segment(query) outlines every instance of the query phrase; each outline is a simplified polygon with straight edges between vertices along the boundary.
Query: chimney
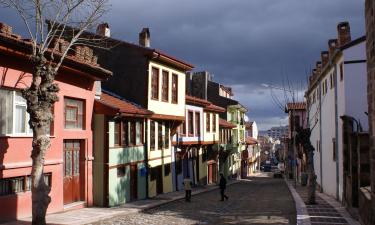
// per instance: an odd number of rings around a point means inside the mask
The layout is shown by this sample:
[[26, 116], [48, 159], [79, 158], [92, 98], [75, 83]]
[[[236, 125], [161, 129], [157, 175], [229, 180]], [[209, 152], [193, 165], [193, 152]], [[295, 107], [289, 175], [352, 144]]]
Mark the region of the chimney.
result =
[[139, 34], [139, 45], [146, 47], [150, 47], [150, 33], [149, 28], [143, 28], [141, 32]]
[[333, 56], [333, 55], [335, 51], [338, 46], [338, 40], [336, 39], [330, 39], [328, 42], [329, 51], [329, 55], [332, 56]]
[[98, 25], [96, 32], [97, 35], [100, 35], [106, 37], [110, 37], [110, 33], [109, 24], [107, 23], [102, 23]]
[[350, 26], [348, 22], [342, 22], [337, 25], [338, 39], [338, 43], [340, 47], [350, 42], [351, 40]]
[[322, 68], [324, 68], [327, 64], [329, 60], [329, 55], [328, 51], [322, 51], [321, 54]]

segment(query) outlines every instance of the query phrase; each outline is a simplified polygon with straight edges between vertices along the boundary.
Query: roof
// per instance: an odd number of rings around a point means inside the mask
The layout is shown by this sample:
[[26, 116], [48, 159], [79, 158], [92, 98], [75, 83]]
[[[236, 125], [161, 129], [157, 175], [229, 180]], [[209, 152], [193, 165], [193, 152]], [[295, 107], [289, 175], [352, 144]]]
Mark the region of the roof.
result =
[[258, 144], [258, 140], [252, 137], [247, 137], [246, 140], [246, 144], [249, 145], [253, 145]]
[[[98, 48], [102, 45], [106, 48], [110, 48], [118, 46], [119, 44], [123, 44], [129, 47], [131, 47], [143, 52], [149, 59], [158, 60], [159, 60], [166, 63], [171, 64], [185, 71], [189, 71], [193, 69], [194, 67], [193, 65], [163, 52], [160, 50], [147, 47], [121, 40], [110, 37], [104, 37], [100, 35], [93, 33], [94, 32], [85, 31], [82, 35], [86, 37], [90, 37], [90, 39], [97, 40], [95, 39], [101, 40], [102, 43], [98, 43]], [[73, 30], [76, 28], [72, 27], [66, 26], [66, 30]]]
[[250, 122], [245, 122], [245, 125], [246, 129], [250, 129], [252, 126], [254, 122], [252, 121], [248, 121]]
[[[14, 57], [20, 58], [24, 60], [29, 60], [32, 53], [32, 42], [28, 39], [21, 39], [20, 35], [12, 33], [12, 28], [5, 24], [0, 22], [0, 28], [8, 27], [8, 29], [0, 29], [0, 53], [8, 56], [10, 55]], [[65, 58], [61, 67], [61, 69], [69, 70], [69, 72], [78, 73], [90, 76], [97, 80], [105, 80], [112, 76], [112, 72], [101, 67], [97, 63], [90, 61], [82, 60], [74, 55], [68, 54]], [[53, 52], [56, 59], [60, 58], [62, 54], [59, 52]], [[52, 50], [48, 50], [46, 55], [48, 58], [48, 53], [52, 53]]]
[[366, 37], [365, 35], [363, 36], [351, 41], [348, 43], [340, 47], [341, 50], [345, 50], [345, 49], [349, 48], [358, 44], [366, 41]]
[[307, 106], [306, 102], [297, 102], [293, 103], [287, 103], [286, 110], [287, 113], [290, 110], [306, 110], [306, 106]]
[[186, 95], [185, 100], [186, 100], [186, 104], [190, 104], [194, 105], [203, 106], [203, 107], [208, 106], [211, 104], [213, 104], [208, 101], [203, 99], [188, 95]]
[[140, 106], [125, 99], [121, 98], [121, 97], [107, 91], [103, 90], [102, 94], [100, 99], [96, 99], [95, 101], [113, 109], [114, 109], [120, 113], [124, 116], [128, 116], [141, 117], [152, 116], [153, 112], [143, 108]]
[[219, 127], [224, 128], [229, 128], [231, 129], [236, 127], [236, 125], [234, 125], [231, 123], [221, 118], [219, 118]]
[[222, 113], [226, 111], [224, 108], [218, 106], [211, 103], [209, 104], [211, 105], [209, 105], [204, 108], [204, 112], [205, 111], [213, 112]]

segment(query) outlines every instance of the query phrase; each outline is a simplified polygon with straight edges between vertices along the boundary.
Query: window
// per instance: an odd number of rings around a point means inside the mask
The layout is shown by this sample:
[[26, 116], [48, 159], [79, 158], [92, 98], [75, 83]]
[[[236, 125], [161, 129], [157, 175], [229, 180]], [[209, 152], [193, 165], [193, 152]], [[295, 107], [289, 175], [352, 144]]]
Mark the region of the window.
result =
[[[8, 135], [6, 134], [13, 135], [11, 134], [20, 135], [32, 135], [32, 128], [31, 130], [28, 123], [29, 121], [29, 115], [26, 110], [27, 109], [26, 100], [22, 96], [20, 92], [10, 90], [0, 89], [0, 135]], [[49, 129], [47, 132], [49, 133]]]
[[332, 138], [332, 145], [333, 157], [333, 161], [336, 161], [337, 160], [336, 149], [336, 142], [335, 138]]
[[216, 132], [216, 114], [211, 114], [213, 115], [212, 120], [212, 131], [215, 132]]
[[83, 102], [84, 101], [67, 98], [64, 99], [65, 120], [65, 129], [83, 129]]
[[138, 121], [135, 124], [136, 128], [135, 126], [136, 130], [135, 128], [136, 132], [136, 145], [144, 144], [143, 143], [143, 123]]
[[164, 142], [165, 142], [164, 144], [165, 148], [169, 148], [169, 139], [170, 135], [169, 137], [170, 133], [169, 135], [170, 130], [169, 126], [166, 125], [164, 131], [165, 131], [164, 138]]
[[340, 63], [340, 81], [343, 81], [343, 75], [344, 77], [343, 71], [344, 73], [343, 68], [343, 63]]
[[14, 105], [14, 132], [18, 134], [32, 133], [32, 131], [28, 133], [29, 127], [28, 123], [29, 117], [26, 110], [27, 107], [26, 102], [26, 101], [19, 92], [15, 92]]
[[206, 113], [206, 131], [209, 132], [210, 132], [210, 122], [211, 124], [210, 119], [210, 113]]
[[169, 164], [165, 164], [164, 167], [164, 176], [169, 176], [169, 175], [171, 171], [171, 165]]
[[159, 150], [163, 149], [163, 136], [164, 136], [162, 132], [162, 122], [158, 122], [158, 148]]
[[129, 131], [129, 144], [130, 146], [134, 146], [136, 142], [136, 125], [134, 121], [130, 122], [129, 121], [129, 126], [130, 130]]
[[150, 150], [155, 150], [155, 121], [151, 121], [150, 124]]
[[158, 171], [157, 168], [158, 167], [154, 167], [150, 168], [150, 180], [152, 181], [156, 179], [158, 173], [156, 172]]
[[168, 71], [164, 71], [163, 69], [162, 74], [162, 100], [168, 102], [169, 99], [168, 98], [169, 82], [169, 75]]
[[172, 103], [173, 103], [177, 104], [178, 102], [178, 76], [176, 74], [172, 74]]
[[194, 124], [193, 115], [194, 115], [192, 111], [188, 111], [188, 132], [189, 136], [193, 136], [194, 134]]
[[123, 121], [122, 124], [122, 133], [121, 137], [122, 135], [122, 140], [121, 142], [123, 146], [128, 146], [129, 144], [129, 130], [128, 123], [127, 121]]
[[117, 177], [124, 177], [126, 174], [126, 166], [119, 166], [121, 167], [117, 167]]
[[117, 146], [121, 145], [121, 123], [120, 121], [116, 121], [114, 125], [115, 125], [114, 128], [114, 145]]
[[331, 90], [334, 86], [333, 73], [331, 73], [330, 76], [330, 88]]
[[200, 114], [199, 112], [195, 112], [195, 132], [196, 136], [200, 136]]
[[159, 99], [159, 69], [153, 67], [152, 70], [151, 87], [151, 98], [157, 100]]
[[[29, 176], [23, 176], [8, 178], [4, 178], [0, 179], [0, 196], [9, 195], [18, 193], [22, 192], [31, 191], [32, 182], [32, 178], [31, 175], [27, 175]], [[48, 173], [44, 174], [44, 181], [46, 185], [50, 187], [52, 183], [52, 178], [51, 180], [52, 175], [51, 173]]]

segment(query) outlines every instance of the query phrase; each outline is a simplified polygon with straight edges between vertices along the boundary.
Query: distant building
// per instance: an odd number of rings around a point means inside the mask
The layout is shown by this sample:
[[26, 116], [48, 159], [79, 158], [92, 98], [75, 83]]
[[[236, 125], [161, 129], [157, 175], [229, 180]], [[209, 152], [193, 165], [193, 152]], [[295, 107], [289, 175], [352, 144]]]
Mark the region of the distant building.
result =
[[288, 136], [288, 130], [289, 130], [288, 126], [281, 126], [277, 127], [272, 127], [271, 129], [264, 131], [259, 131], [259, 135], [262, 136], [267, 136], [272, 138], [275, 139], [281, 140], [283, 137]]

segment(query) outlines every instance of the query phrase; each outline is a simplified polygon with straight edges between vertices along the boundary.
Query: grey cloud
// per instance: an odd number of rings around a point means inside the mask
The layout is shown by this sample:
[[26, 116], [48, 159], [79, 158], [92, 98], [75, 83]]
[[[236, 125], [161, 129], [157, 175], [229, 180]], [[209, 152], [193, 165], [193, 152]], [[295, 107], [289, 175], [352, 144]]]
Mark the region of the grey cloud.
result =
[[[338, 22], [347, 21], [351, 23], [352, 36], [355, 38], [364, 35], [364, 0], [231, 0], [160, 0], [156, 1], [144, 0], [112, 0], [112, 10], [103, 19], [111, 24], [111, 32], [114, 37], [137, 43], [138, 33], [142, 27], [151, 27], [151, 45], [181, 59], [185, 60], [195, 65], [197, 70], [207, 70], [215, 75], [215, 80], [221, 83], [234, 86], [236, 97], [245, 105], [250, 108], [249, 117], [258, 120], [258, 124], [270, 124], [285, 116], [273, 103], [268, 90], [260, 88], [260, 83], [268, 83], [276, 85], [282, 85], [282, 80], [287, 77], [299, 86], [301, 82], [306, 82], [308, 71], [320, 57], [320, 51], [327, 49], [327, 40], [336, 37], [336, 26]], [[15, 15], [1, 9], [0, 20], [14, 25], [20, 30], [22, 25]]]

